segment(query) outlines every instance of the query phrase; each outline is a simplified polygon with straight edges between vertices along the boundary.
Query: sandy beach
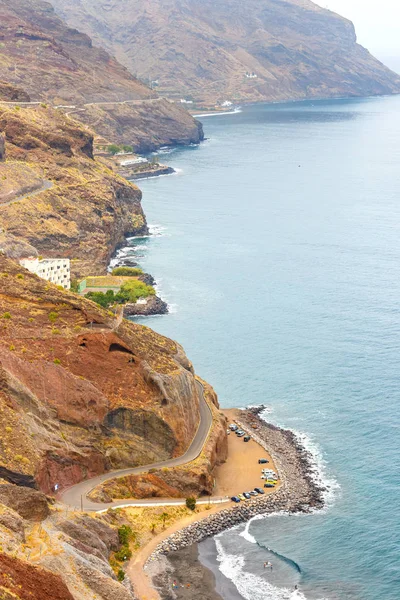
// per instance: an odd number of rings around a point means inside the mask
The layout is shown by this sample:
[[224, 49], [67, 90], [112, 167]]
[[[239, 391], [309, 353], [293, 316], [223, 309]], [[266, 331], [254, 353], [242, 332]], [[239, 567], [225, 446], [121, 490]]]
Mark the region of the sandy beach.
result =
[[[255, 439], [247, 444], [231, 434], [229, 438], [230, 459], [216, 473], [216, 492], [240, 493], [261, 485], [259, 458], [266, 457], [281, 476], [281, 485], [270, 493], [236, 505], [232, 504], [211, 507], [210, 511], [178, 523], [163, 535], [142, 550], [140, 560], [132, 564], [129, 572], [135, 582], [135, 575], [139, 576], [142, 591], [151, 590], [151, 595], [138, 595], [142, 599], [165, 599], [192, 598], [241, 600], [241, 596], [231, 582], [219, 573], [215, 560], [215, 549], [212, 544], [201, 544], [201, 562], [198, 558], [198, 543], [238, 524], [243, 523], [255, 515], [283, 510], [291, 512], [307, 512], [312, 508], [323, 507], [323, 492], [313, 480], [310, 456], [291, 432], [268, 424], [259, 417], [260, 409], [249, 409], [245, 411], [226, 411], [229, 419], [241, 424]], [[201, 597], [196, 595], [199, 570], [203, 572], [204, 586]], [[190, 587], [173, 589], [174, 580], [181, 585]], [[193, 582], [189, 578], [189, 568], [194, 574]]]

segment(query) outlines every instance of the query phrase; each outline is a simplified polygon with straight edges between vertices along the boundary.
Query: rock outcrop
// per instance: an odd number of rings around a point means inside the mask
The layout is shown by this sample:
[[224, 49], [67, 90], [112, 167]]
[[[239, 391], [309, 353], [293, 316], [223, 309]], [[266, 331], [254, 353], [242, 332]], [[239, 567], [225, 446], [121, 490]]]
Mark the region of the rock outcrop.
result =
[[[56, 483], [61, 488], [109, 470], [150, 463], [183, 454], [192, 440], [199, 422], [199, 397], [191, 364], [178, 344], [140, 325], [121, 320], [91, 302], [56, 287], [28, 272], [4, 255], [0, 255], [0, 460], [1, 476], [8, 480], [36, 486], [46, 493], [52, 492]], [[207, 457], [197, 476], [209, 470], [211, 460]], [[210, 449], [210, 457], [220, 442], [216, 440]], [[225, 432], [222, 426], [220, 433], [224, 439]]]
[[6, 157], [5, 140], [4, 135], [0, 133], [0, 162], [1, 162], [5, 161]]
[[11, 84], [6, 81], [0, 81], [0, 102], [30, 102], [30, 96], [22, 89]]
[[5, 600], [74, 600], [74, 598], [59, 575], [56, 575], [42, 568], [35, 567], [26, 562], [6, 554], [0, 554], [0, 597]]
[[[0, 165], [0, 174], [5, 174], [6, 182], [12, 182], [5, 192], [4, 204], [0, 206], [0, 227], [10, 235], [33, 246], [43, 255], [49, 257], [67, 257], [72, 259], [72, 276], [104, 273], [115, 248], [122, 243], [127, 235], [148, 232], [141, 204], [141, 192], [134, 186], [93, 159], [93, 137], [92, 133], [60, 112], [43, 106], [22, 109], [6, 108], [0, 106], [0, 130], [4, 131], [11, 164]], [[35, 190], [43, 190], [41, 194], [17, 196], [20, 184]], [[14, 201], [10, 201], [10, 195], [14, 189]]]
[[106, 49], [116, 55], [123, 64], [140, 76], [158, 81], [158, 90], [165, 95], [177, 98], [188, 97], [205, 104], [228, 99], [238, 102], [249, 101], [279, 101], [296, 99], [400, 93], [400, 77], [385, 67], [357, 43], [353, 23], [307, 0], [201, 0], [154, 0], [149, 10], [147, 3], [137, 0], [126, 0], [122, 12], [118, 0], [52, 0], [57, 9], [71, 25], [78, 26]]
[[16, 512], [24, 519], [34, 521], [42, 521], [48, 517], [50, 513], [46, 497], [43, 493], [26, 487], [10, 484], [0, 485], [0, 503], [11, 508]]

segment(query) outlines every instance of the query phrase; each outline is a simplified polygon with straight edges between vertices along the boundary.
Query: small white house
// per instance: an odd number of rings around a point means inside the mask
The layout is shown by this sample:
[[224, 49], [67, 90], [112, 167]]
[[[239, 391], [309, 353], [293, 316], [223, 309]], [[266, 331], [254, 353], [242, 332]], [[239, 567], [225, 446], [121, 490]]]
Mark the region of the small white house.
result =
[[70, 289], [71, 285], [70, 276], [70, 260], [63, 258], [54, 258], [40, 259], [36, 257], [23, 258], [19, 261], [22, 266], [31, 272], [52, 283], [63, 287], [66, 289]]

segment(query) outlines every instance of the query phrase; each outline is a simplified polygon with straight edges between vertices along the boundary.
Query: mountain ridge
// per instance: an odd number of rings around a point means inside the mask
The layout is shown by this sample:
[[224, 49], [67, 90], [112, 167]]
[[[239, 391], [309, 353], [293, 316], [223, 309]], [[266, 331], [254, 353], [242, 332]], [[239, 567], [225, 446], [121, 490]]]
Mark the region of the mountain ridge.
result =
[[144, 80], [158, 80], [160, 92], [173, 98], [186, 97], [203, 104], [218, 102], [228, 99], [240, 102], [279, 101], [312, 98], [375, 95], [400, 92], [400, 77], [387, 68], [357, 43], [353, 24], [346, 19], [307, 0], [249, 0], [244, 6], [237, 0], [204, 1], [200, 4], [194, 0], [155, 0], [149, 5], [133, 0], [127, 0], [122, 11], [118, 0], [52, 0], [56, 9], [71, 26], [77, 23], [100, 44], [117, 56], [118, 60]]

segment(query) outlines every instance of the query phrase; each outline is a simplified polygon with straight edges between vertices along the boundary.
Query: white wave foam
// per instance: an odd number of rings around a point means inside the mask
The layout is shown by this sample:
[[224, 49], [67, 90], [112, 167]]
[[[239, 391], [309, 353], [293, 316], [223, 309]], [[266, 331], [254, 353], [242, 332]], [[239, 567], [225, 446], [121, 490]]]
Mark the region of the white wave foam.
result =
[[264, 578], [248, 572], [244, 570], [245, 562], [244, 556], [227, 554], [220, 540], [216, 536], [215, 540], [217, 551], [217, 560], [219, 563], [219, 570], [229, 579], [233, 582], [239, 592], [245, 600], [306, 600], [306, 597], [298, 590], [291, 590], [287, 588], [279, 588], [271, 584]]
[[[332, 506], [341, 490], [341, 487], [338, 481], [328, 473], [328, 466], [321, 449], [318, 444], [310, 435], [292, 428], [286, 428], [294, 434], [299, 444], [308, 452], [311, 464], [310, 475], [313, 481], [320, 487], [324, 489], [323, 493], [324, 507], [322, 510], [327, 510]], [[268, 408], [260, 414], [260, 417], [267, 422], [271, 422], [270, 417], [266, 418], [272, 411]], [[319, 513], [322, 509], [317, 509]]]
[[245, 528], [239, 535], [245, 539], [249, 542], [253, 544], [254, 544], [258, 543], [254, 536], [250, 535], [249, 529], [253, 521], [264, 519], [265, 515], [255, 515], [255, 516], [250, 519], [250, 520], [246, 522]]
[[156, 237], [160, 237], [164, 235], [167, 229], [166, 227], [159, 224], [148, 224], [148, 228], [151, 236]]
[[242, 112], [242, 109], [239, 107], [232, 111], [222, 112], [215, 112], [211, 113], [197, 114], [193, 115], [193, 117], [198, 118], [211, 117], [216, 116], [220, 116], [237, 114]]

